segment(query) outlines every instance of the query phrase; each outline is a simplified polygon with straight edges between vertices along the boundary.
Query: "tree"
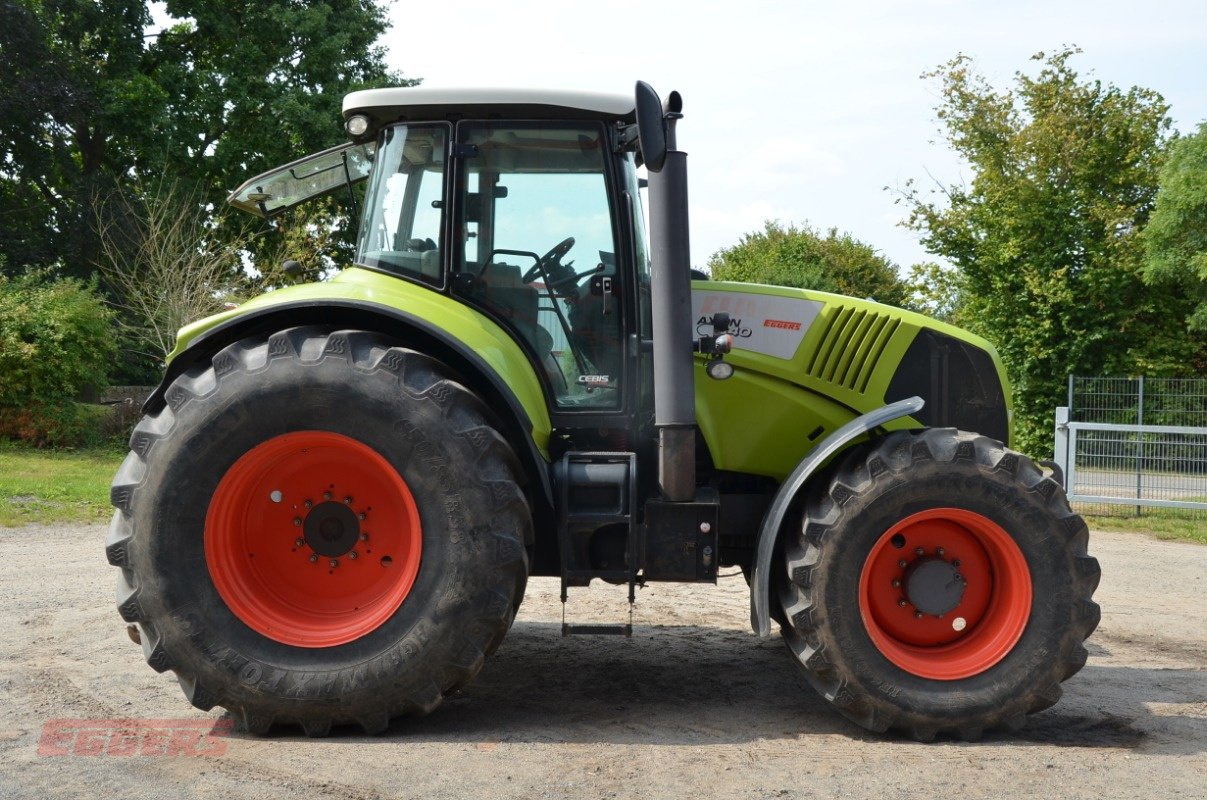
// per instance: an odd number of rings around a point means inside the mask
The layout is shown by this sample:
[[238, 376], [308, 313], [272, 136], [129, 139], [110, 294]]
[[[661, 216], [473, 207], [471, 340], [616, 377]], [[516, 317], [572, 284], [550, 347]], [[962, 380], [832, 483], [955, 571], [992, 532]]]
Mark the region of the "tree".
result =
[[1170, 147], [1168, 158], [1159, 175], [1159, 189], [1152, 215], [1143, 237], [1146, 250], [1145, 277], [1149, 282], [1158, 285], [1174, 285], [1195, 299], [1196, 305], [1188, 321], [1188, 327], [1200, 336], [1207, 334], [1207, 123], [1201, 123], [1196, 134], [1173, 142]]
[[124, 312], [118, 322], [131, 335], [142, 353], [161, 362], [174, 348], [177, 331], [185, 324], [223, 309], [223, 304], [237, 289], [244, 240], [229, 241], [216, 236], [226, 213], [223, 209], [211, 214], [199, 201], [197, 189], [184, 189], [179, 183], [165, 179], [149, 187], [137, 183], [115, 195], [109, 205], [120, 213], [98, 219], [98, 228], [104, 260], [103, 275], [117, 291], [117, 304]]
[[243, 177], [342, 140], [338, 114], [343, 94], [363, 86], [407, 82], [385, 70], [383, 49], [375, 44], [387, 26], [384, 9], [372, 0], [322, 0], [300, 3], [289, 0], [168, 0], [165, 11], [175, 20], [162, 31], [147, 33], [153, 20], [143, 0], [24, 0], [0, 3], [0, 181], [0, 217], [6, 234], [0, 240], [10, 273], [41, 264], [66, 274], [87, 275], [95, 271], [101, 247], [92, 202], [108, 196], [118, 182], [164, 174], [200, 187], [204, 201], [216, 207]]
[[964, 325], [965, 307], [960, 272], [933, 262], [925, 262], [912, 265], [905, 283], [909, 292], [909, 304], [912, 308], [942, 321], [957, 325]]
[[783, 225], [777, 221], [767, 221], [763, 231], [745, 234], [737, 245], [719, 250], [710, 257], [708, 265], [714, 279], [798, 287], [869, 298], [896, 306], [905, 306], [908, 290], [899, 278], [895, 265], [876, 251], [873, 247], [833, 228], [824, 236], [809, 226]]
[[1035, 76], [1016, 72], [1013, 90], [999, 91], [972, 70], [969, 57], [961, 55], [923, 77], [940, 82], [939, 123], [948, 143], [972, 167], [972, 182], [941, 187], [926, 197], [911, 181], [902, 196], [911, 209], [907, 225], [919, 232], [927, 249], [956, 266], [962, 301], [960, 320], [998, 346], [1014, 385], [1018, 445], [1038, 453], [1050, 446], [1051, 420], [1068, 373], [1099, 374], [1170, 370], [1192, 354], [1181, 324], [1185, 301], [1170, 291], [1151, 289], [1140, 279], [1143, 253], [1139, 235], [1152, 209], [1164, 145], [1169, 136], [1168, 106], [1157, 92], [1135, 87], [1125, 91], [1096, 80], [1081, 80], [1068, 63], [1079, 50], [1066, 49], [1047, 57], [1041, 53], [1032, 58], [1042, 65]]

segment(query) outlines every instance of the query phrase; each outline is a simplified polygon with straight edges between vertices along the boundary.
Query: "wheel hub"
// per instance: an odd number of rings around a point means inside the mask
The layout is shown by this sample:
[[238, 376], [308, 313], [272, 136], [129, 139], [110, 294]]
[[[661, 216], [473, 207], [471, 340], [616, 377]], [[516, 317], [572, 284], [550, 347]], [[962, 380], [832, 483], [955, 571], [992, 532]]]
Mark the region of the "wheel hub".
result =
[[914, 560], [906, 569], [903, 581], [907, 602], [922, 613], [938, 616], [944, 615], [956, 608], [961, 602], [967, 584], [957, 567], [940, 557], [925, 557]]
[[272, 437], [242, 454], [222, 478], [210, 502], [204, 535], [206, 563], [215, 588], [232, 613], [250, 628], [275, 641], [299, 647], [328, 647], [347, 643], [375, 631], [394, 614], [406, 598], [418, 574], [422, 548], [422, 528], [416, 503], [399, 471], [371, 447], [349, 437], [329, 431], [298, 431]]
[[359, 540], [360, 526], [356, 515], [349, 506], [339, 502], [327, 501], [314, 506], [306, 516], [303, 524], [304, 538], [309, 547], [320, 555], [328, 557], [342, 557], [350, 551]]
[[861, 572], [858, 591], [861, 617], [872, 642], [889, 661], [914, 675], [939, 680], [956, 680], [983, 672], [1001, 660], [1021, 637], [1031, 610], [1030, 573], [1019, 546], [1001, 526], [984, 515], [958, 508], [940, 507], [914, 513], [891, 526], [872, 545]]

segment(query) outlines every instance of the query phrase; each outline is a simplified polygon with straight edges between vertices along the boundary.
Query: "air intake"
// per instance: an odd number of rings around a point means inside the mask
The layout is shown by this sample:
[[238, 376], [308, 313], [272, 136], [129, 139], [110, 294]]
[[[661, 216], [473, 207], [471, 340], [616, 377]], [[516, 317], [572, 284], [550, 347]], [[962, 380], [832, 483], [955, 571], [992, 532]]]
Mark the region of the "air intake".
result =
[[858, 392], [865, 392], [878, 359], [900, 323], [897, 319], [873, 311], [844, 306], [834, 306], [829, 309], [822, 338], [808, 367], [808, 374], [817, 379]]

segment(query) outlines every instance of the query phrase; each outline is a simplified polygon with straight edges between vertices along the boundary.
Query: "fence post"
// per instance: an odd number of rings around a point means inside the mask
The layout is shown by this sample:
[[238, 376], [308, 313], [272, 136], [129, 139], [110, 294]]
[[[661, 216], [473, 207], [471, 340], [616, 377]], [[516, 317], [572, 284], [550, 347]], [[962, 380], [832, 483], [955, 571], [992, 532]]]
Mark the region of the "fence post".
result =
[[[1136, 460], [1136, 499], [1142, 498], [1142, 480], [1144, 436], [1140, 431], [1136, 436], [1137, 455]], [[1142, 373], [1138, 379], [1137, 425], [1143, 425], [1144, 413], [1144, 391], [1145, 377]], [[1136, 505], [1136, 517], [1142, 516], [1142, 506]]]
[[1071, 411], [1074, 407], [1074, 375], [1069, 373], [1067, 383], [1067, 399], [1066, 410]]
[[1069, 457], [1068, 436], [1069, 407], [1056, 407], [1054, 438], [1054, 461], [1059, 466], [1063, 483], [1066, 490], [1070, 487], [1068, 480], [1069, 473], [1068, 462]]

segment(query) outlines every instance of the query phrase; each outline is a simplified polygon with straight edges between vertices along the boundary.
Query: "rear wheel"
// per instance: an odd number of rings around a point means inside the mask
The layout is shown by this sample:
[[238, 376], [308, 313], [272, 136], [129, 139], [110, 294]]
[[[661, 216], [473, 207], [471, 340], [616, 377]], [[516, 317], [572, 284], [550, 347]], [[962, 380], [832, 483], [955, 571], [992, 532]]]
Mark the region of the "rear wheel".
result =
[[946, 429], [897, 433], [848, 455], [807, 499], [800, 536], [786, 536], [779, 600], [787, 620], [782, 633], [813, 686], [847, 717], [874, 731], [898, 728], [923, 741], [945, 732], [975, 740], [986, 728], [1022, 726], [1026, 714], [1051, 706], [1061, 695], [1059, 683], [1077, 672], [1087, 659], [1083, 641], [1097, 625], [1100, 610], [1090, 599], [1101, 574], [1096, 560], [1086, 554], [1088, 531], [1082, 519], [1070, 510], [1062, 490], [1026, 458], [987, 438]]
[[248, 730], [265, 731], [276, 722], [300, 724], [310, 735], [324, 735], [333, 724], [357, 723], [371, 733], [384, 729], [392, 716], [428, 712], [477, 673], [511, 624], [526, 582], [531, 521], [516, 461], [481, 402], [434, 360], [365, 332], [298, 328], [234, 344], [178, 378], [168, 390], [166, 407], [139, 423], [112, 492], [116, 508], [106, 552], [119, 568], [119, 612], [138, 628], [147, 660], [157, 671], [174, 670], [190, 702], [201, 709], [223, 706]]

